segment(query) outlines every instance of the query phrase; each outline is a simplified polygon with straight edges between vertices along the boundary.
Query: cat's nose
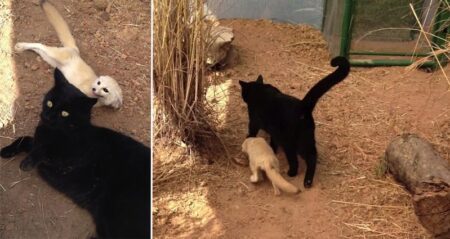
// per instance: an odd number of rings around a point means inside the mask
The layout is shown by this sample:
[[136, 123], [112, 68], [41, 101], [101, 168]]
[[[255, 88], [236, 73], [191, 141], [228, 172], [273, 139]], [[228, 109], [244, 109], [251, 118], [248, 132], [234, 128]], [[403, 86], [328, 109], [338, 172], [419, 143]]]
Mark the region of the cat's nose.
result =
[[95, 92], [97, 90], [94, 88], [91, 89]]

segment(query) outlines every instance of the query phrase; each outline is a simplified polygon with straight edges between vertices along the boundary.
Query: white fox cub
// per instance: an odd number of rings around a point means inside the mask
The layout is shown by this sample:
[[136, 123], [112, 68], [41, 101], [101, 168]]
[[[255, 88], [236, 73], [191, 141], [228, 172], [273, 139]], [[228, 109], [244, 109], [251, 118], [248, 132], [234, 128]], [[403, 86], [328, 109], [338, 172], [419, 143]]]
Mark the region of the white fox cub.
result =
[[71, 33], [68, 25], [63, 18], [52, 4], [45, 0], [41, 0], [40, 5], [46, 15], [48, 20], [54, 28], [63, 47], [52, 47], [44, 45], [40, 43], [32, 43], [20, 42], [15, 45], [15, 50], [18, 52], [29, 50], [33, 51], [40, 55], [47, 63], [54, 67], [59, 68], [69, 82], [75, 86], [88, 96], [94, 98], [98, 98], [97, 106], [109, 106], [117, 109], [121, 107], [122, 103], [122, 92], [120, 86], [112, 77], [106, 76], [102, 76], [98, 77], [90, 66], [80, 57], [78, 48], [74, 38]]
[[267, 143], [264, 138], [258, 137], [249, 137], [243, 142], [242, 147], [242, 151], [248, 154], [250, 168], [252, 172], [250, 179], [251, 182], [255, 183], [262, 180], [262, 176], [261, 171], [265, 171], [267, 177], [271, 180], [274, 190], [274, 195], [280, 195], [280, 189], [285, 192], [292, 193], [298, 193], [301, 191], [299, 189], [284, 179], [280, 174], [279, 162], [271, 147]]

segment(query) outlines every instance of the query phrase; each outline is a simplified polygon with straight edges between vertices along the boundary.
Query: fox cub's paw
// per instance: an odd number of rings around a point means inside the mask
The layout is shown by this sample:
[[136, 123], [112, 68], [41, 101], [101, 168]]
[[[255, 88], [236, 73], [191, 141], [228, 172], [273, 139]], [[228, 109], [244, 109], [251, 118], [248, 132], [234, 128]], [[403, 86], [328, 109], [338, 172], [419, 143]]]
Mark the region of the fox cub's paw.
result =
[[26, 50], [26, 46], [25, 44], [27, 43], [18, 42], [20, 43], [16, 43], [14, 48], [16, 52], [22, 52]]

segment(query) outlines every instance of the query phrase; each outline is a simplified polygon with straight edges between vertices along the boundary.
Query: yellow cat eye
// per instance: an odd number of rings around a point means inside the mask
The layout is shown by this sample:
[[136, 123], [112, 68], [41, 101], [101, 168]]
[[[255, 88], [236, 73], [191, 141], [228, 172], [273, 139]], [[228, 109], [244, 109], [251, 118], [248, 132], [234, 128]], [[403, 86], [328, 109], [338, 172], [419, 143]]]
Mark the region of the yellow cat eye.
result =
[[69, 115], [70, 114], [66, 111], [62, 111], [61, 113], [62, 117], [68, 117]]
[[50, 109], [53, 105], [52, 101], [48, 100], [46, 103], [46, 104]]

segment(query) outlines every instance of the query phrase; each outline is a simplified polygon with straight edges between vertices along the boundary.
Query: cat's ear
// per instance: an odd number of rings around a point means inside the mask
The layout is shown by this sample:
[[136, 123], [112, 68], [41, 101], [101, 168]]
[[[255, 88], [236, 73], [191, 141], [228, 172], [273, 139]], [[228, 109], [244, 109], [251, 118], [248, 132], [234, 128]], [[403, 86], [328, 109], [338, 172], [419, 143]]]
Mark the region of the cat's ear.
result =
[[240, 83], [241, 87], [244, 87], [249, 83], [239, 80], [239, 85]]
[[88, 106], [91, 107], [92, 107], [97, 103], [98, 99], [96, 98], [85, 97], [85, 101]]
[[67, 80], [61, 71], [57, 68], [55, 68], [54, 73], [54, 78], [55, 86], [61, 86], [67, 84], [68, 82]]
[[97, 102], [97, 98], [83, 97], [79, 97], [78, 100], [78, 102], [80, 105], [89, 109], [93, 107]]
[[261, 83], [262, 84], [263, 83], [263, 79], [262, 75], [259, 75], [256, 81], [257, 83]]

